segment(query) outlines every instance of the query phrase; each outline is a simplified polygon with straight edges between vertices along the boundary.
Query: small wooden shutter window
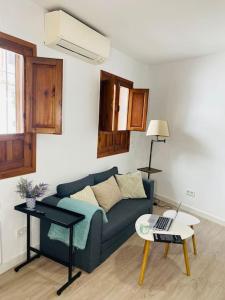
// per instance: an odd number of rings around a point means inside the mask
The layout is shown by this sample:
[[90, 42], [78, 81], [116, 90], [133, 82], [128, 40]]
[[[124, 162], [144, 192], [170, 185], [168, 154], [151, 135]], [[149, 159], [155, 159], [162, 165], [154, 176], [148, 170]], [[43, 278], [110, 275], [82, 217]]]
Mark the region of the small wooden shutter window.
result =
[[[17, 53], [16, 60], [15, 77], [16, 85], [15, 89], [16, 113], [16, 134], [0, 134], [0, 179], [12, 177], [35, 172], [36, 168], [36, 135], [32, 133], [27, 133], [24, 129], [23, 111], [24, 99], [24, 85], [19, 82], [23, 80], [22, 71], [25, 71], [22, 65], [22, 59], [20, 55], [24, 58], [28, 56], [36, 56], [36, 45], [4, 33], [0, 32], [0, 48]], [[26, 80], [26, 73], [24, 72], [24, 81]]]
[[26, 134], [5, 135], [0, 136], [0, 179], [16, 176], [33, 172], [35, 171], [36, 161], [36, 138], [35, 134], [26, 133]]
[[130, 89], [129, 96], [128, 118], [127, 127], [128, 130], [137, 131], [145, 131], [146, 129], [146, 122], [148, 106], [148, 100], [149, 90], [147, 89]]
[[62, 77], [63, 61], [60, 59], [56, 59], [36, 57], [26, 57], [25, 63], [26, 77], [26, 114], [25, 118], [26, 132], [53, 134], [62, 134]]

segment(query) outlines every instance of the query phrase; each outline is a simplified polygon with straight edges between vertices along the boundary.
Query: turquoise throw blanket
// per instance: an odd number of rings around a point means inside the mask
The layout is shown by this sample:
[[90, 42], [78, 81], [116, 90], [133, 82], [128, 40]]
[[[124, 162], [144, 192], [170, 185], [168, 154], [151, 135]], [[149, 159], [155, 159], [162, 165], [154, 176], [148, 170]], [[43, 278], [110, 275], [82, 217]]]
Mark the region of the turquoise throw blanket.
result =
[[[59, 207], [85, 215], [85, 219], [78, 223], [74, 225], [73, 238], [73, 245], [80, 249], [85, 249], [92, 217], [97, 210], [101, 210], [103, 217], [103, 222], [106, 223], [108, 222], [105, 212], [102, 208], [84, 201], [68, 198], [64, 198], [58, 202], [57, 206]], [[56, 224], [51, 224], [48, 234], [49, 239], [58, 240], [69, 246], [69, 229], [60, 226]]]

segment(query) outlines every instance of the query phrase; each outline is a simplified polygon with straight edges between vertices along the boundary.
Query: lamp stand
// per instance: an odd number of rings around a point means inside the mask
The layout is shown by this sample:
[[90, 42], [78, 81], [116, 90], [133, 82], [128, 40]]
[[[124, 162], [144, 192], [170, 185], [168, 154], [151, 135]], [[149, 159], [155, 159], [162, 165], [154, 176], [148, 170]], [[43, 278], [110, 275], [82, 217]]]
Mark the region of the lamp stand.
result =
[[[166, 139], [160, 140], [158, 134], [156, 137], [156, 140], [152, 139], [151, 142], [150, 150], [149, 161], [149, 169], [150, 171], [151, 167], [152, 154], [154, 142], [162, 142], [166, 143]], [[150, 179], [150, 173], [148, 173], [148, 179]]]

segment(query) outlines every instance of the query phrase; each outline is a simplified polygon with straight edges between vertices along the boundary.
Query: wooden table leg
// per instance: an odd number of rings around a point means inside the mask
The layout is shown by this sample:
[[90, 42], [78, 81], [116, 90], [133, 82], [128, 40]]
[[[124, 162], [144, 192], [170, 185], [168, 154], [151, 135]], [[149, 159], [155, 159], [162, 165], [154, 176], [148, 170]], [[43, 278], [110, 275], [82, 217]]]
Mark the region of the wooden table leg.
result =
[[188, 253], [187, 245], [186, 240], [183, 240], [183, 250], [185, 262], [187, 276], [190, 276], [190, 267]]
[[166, 258], [168, 254], [170, 246], [170, 245], [168, 242], [165, 246], [164, 257]]
[[[195, 234], [192, 235], [192, 240], [194, 252], [194, 255], [197, 255], [197, 250], [196, 243]], [[194, 230], [193, 226], [190, 227]]]
[[149, 254], [150, 250], [150, 241], [145, 240], [147, 241], [145, 241], [144, 252], [142, 262], [141, 271], [139, 277], [139, 282], [138, 280], [139, 285], [142, 285], [143, 284], [145, 272], [147, 264]]
[[144, 242], [143, 255], [144, 255], [146, 247], [146, 241]]

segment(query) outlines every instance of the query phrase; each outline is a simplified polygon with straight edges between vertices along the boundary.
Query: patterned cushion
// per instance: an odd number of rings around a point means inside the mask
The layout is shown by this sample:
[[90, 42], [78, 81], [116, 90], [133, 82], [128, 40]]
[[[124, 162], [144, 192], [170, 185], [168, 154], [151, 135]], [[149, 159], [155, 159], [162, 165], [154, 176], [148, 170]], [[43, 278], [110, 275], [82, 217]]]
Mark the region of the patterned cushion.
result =
[[118, 184], [123, 198], [147, 198], [144, 188], [141, 174], [138, 170], [137, 172], [125, 174], [123, 175], [115, 175]]
[[90, 186], [85, 187], [83, 190], [82, 190], [70, 196], [70, 198], [73, 198], [78, 200], [82, 200], [98, 206], [99, 206], [99, 205], [92, 190]]
[[99, 204], [106, 212], [110, 210], [114, 205], [122, 199], [122, 196], [119, 188], [113, 175], [110, 178], [105, 181], [100, 183], [96, 185], [91, 187]]

